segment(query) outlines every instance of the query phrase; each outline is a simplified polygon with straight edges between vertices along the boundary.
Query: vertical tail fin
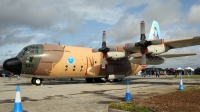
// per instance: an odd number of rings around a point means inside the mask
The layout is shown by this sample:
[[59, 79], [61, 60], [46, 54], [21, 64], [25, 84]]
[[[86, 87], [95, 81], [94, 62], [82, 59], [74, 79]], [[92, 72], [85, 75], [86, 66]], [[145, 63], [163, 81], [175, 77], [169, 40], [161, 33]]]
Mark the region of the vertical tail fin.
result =
[[150, 31], [149, 38], [151, 40], [160, 39], [161, 37], [159, 25], [157, 21], [153, 21], [152, 24]]

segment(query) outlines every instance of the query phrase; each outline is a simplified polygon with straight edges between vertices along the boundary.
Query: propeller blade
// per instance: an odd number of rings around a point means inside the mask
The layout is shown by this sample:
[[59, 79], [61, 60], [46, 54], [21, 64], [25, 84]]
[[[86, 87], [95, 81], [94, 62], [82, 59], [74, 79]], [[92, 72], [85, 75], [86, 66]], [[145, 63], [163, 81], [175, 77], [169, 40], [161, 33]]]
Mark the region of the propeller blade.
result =
[[103, 54], [102, 65], [102, 69], [105, 69], [106, 68], [105, 63], [106, 60], [104, 59], [107, 58], [107, 54]]
[[103, 69], [107, 68], [105, 66], [105, 59], [103, 57], [102, 64], [102, 69]]
[[145, 22], [143, 21], [141, 21], [141, 28], [140, 26], [141, 30], [140, 29], [141, 33], [141, 37], [140, 40], [143, 41], [147, 40], [146, 39], [145, 32]]
[[102, 40], [102, 46], [103, 48], [106, 47], [106, 31], [103, 31]]
[[144, 67], [146, 67], [146, 59], [145, 54], [142, 54], [141, 62], [141, 66]]
[[141, 21], [141, 34], [145, 34], [145, 22], [143, 21]]

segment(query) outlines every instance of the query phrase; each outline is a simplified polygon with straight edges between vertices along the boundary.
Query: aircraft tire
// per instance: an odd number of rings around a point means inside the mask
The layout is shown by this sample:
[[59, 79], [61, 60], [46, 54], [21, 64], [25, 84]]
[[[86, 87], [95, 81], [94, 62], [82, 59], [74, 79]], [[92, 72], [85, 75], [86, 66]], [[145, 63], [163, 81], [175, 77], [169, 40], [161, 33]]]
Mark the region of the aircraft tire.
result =
[[113, 82], [120, 82], [124, 79], [114, 79]]
[[89, 83], [93, 82], [93, 78], [85, 78], [86, 82]]
[[122, 82], [123, 79], [118, 79], [119, 82]]
[[36, 78], [33, 78], [32, 77], [31, 82], [34, 86], [36, 84], [35, 81], [36, 83]]
[[42, 79], [38, 78], [36, 78], [35, 83], [37, 85], [41, 85], [42, 83]]
[[101, 82], [101, 78], [94, 78], [94, 81], [97, 82]]

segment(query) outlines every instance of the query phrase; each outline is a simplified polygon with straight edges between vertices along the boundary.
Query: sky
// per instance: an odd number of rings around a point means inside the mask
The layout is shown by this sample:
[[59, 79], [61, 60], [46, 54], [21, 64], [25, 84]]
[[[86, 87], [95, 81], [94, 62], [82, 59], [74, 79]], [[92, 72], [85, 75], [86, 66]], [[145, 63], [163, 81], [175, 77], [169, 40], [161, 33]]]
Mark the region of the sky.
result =
[[[106, 30], [107, 41], [107, 45], [124, 45], [125, 43], [138, 42], [140, 38], [140, 21], [145, 21], [145, 26], [146, 36], [148, 36], [153, 19], [159, 23], [161, 32], [161, 38], [167, 40], [171, 39], [195, 36], [200, 36], [200, 0], [127, 0], [107, 0], [109, 1], [101, 0], [33, 0], [29, 1], [25, 0], [0, 0], [0, 64], [2, 64], [6, 59], [14, 57], [26, 46], [32, 44], [42, 44], [46, 43], [51, 44], [59, 44], [59, 40], [62, 45], [76, 46], [100, 48], [102, 39], [102, 32]], [[200, 57], [200, 46], [193, 46], [190, 47], [175, 49], [169, 51], [166, 53], [197, 53], [196, 56], [174, 58], [170, 59], [166, 59], [165, 63], [156, 67], [167, 68], [171, 67], [176, 68], [180, 67], [185, 68], [189, 66], [193, 68], [200, 67], [199, 59]]]

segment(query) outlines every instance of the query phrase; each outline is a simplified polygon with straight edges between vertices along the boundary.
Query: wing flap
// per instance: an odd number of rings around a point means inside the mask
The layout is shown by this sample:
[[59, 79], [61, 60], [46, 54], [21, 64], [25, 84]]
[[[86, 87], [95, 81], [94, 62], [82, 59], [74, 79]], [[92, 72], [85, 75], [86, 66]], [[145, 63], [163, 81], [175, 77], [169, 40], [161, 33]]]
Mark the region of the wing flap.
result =
[[178, 39], [166, 40], [165, 40], [164, 44], [170, 46], [170, 48], [178, 48], [192, 46], [196, 45], [200, 45], [200, 36], [196, 36], [198, 37], [191, 37]]
[[185, 53], [181, 54], [168, 54], [158, 55], [165, 58], [171, 58], [178, 57], [189, 56], [198, 55], [195, 53]]

